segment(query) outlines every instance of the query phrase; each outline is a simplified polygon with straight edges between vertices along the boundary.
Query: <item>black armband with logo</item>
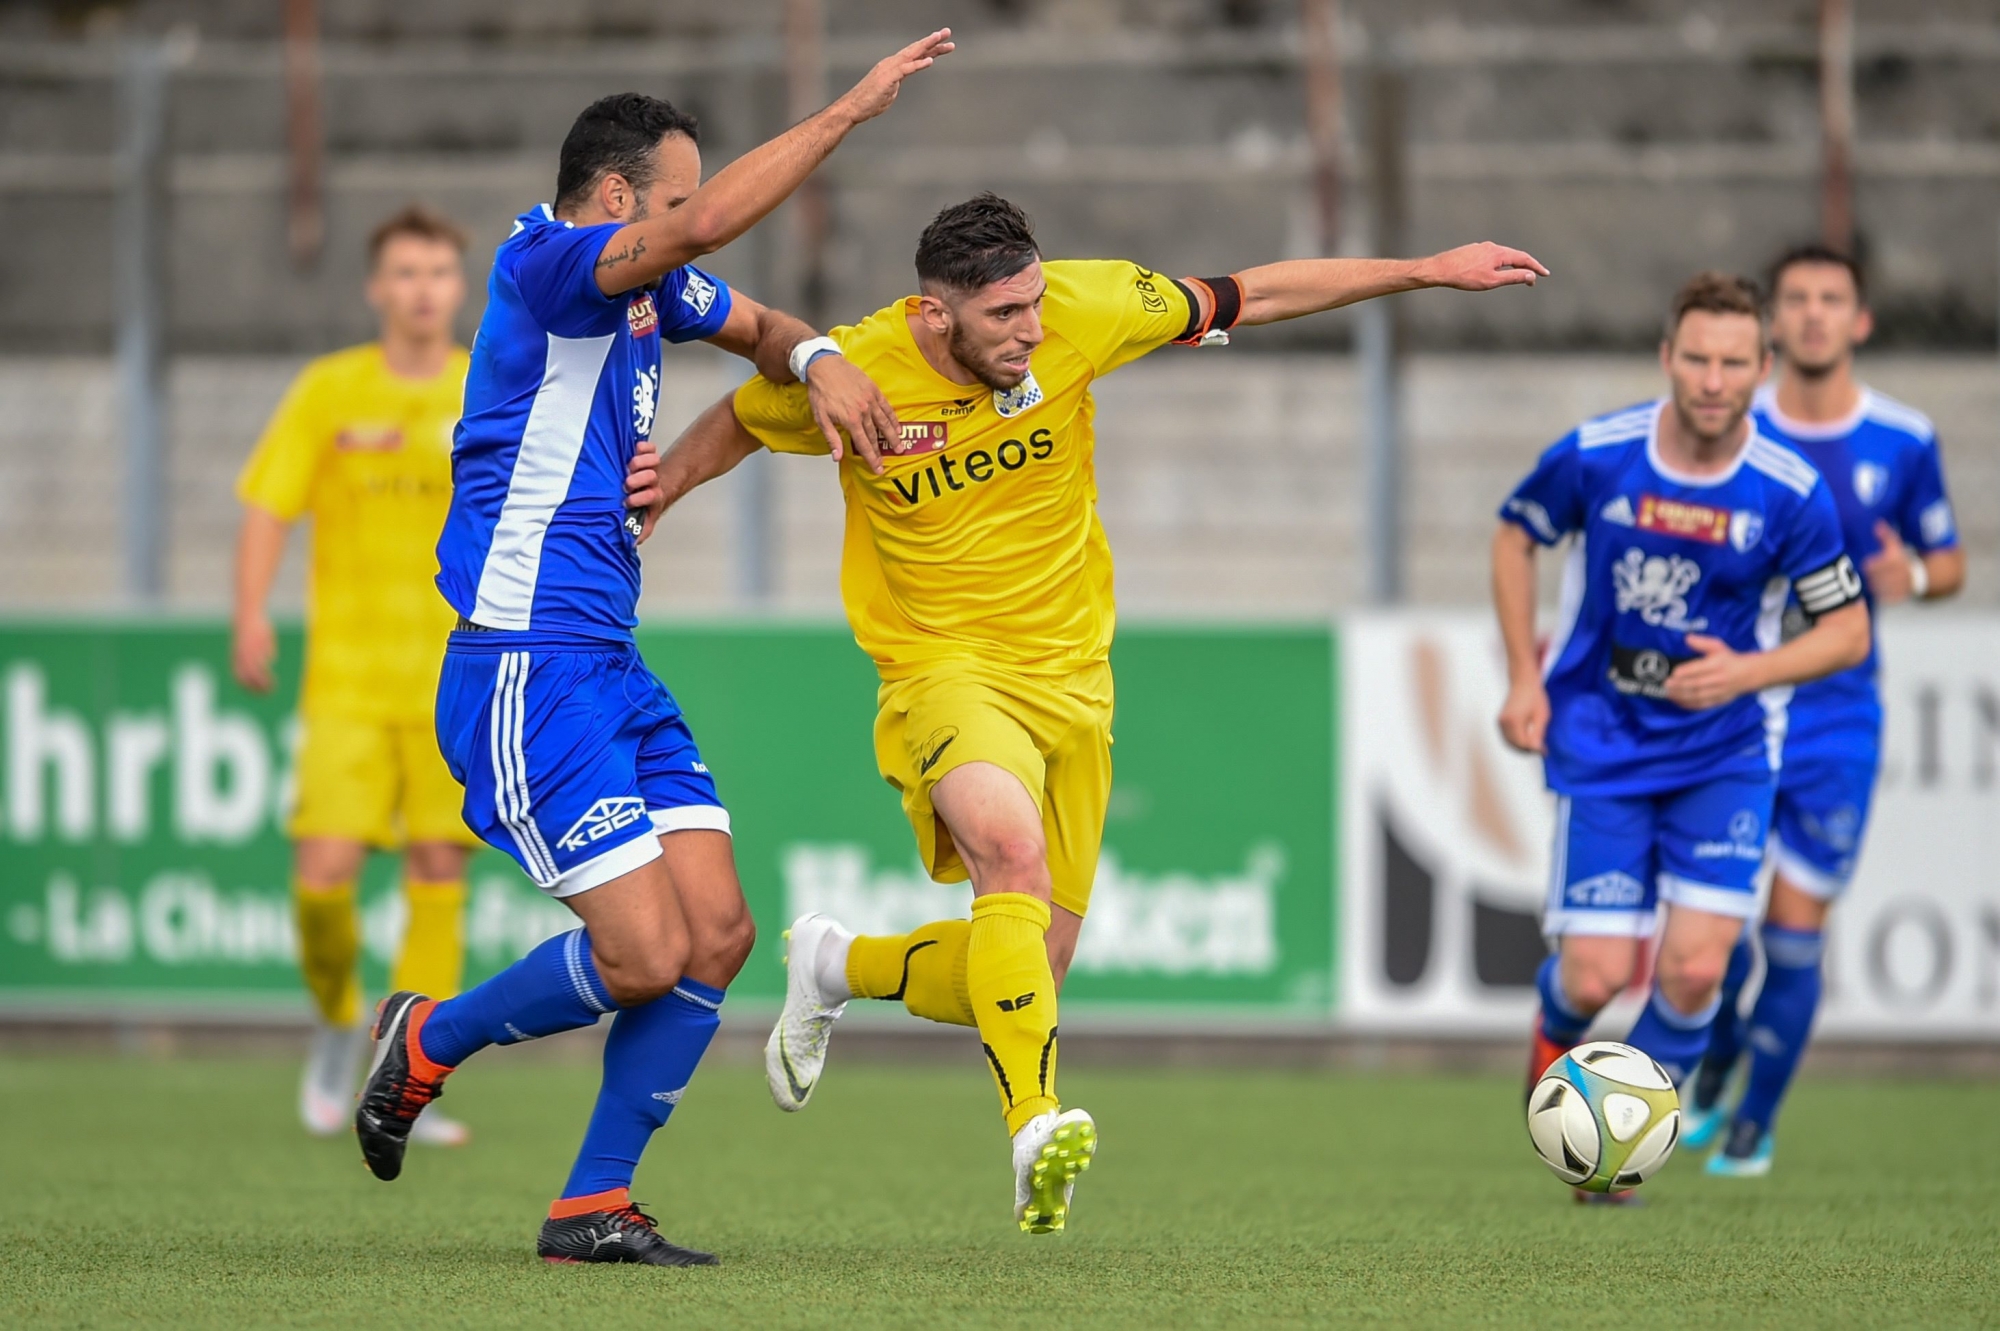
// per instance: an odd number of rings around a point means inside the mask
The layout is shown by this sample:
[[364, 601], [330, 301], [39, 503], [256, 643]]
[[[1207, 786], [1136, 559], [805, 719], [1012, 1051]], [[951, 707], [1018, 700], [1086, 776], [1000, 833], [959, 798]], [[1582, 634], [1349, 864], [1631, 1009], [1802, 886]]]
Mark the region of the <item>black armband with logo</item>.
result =
[[[1171, 279], [1187, 300], [1189, 308], [1189, 320], [1181, 335], [1173, 340], [1178, 344], [1197, 345], [1212, 333], [1225, 332], [1235, 326], [1242, 310], [1242, 292], [1240, 284], [1234, 276], [1208, 278]], [[1208, 295], [1209, 315], [1204, 321], [1202, 315], [1202, 305], [1194, 290], [1196, 286]]]
[[1795, 580], [1794, 589], [1801, 607], [1813, 619], [1863, 599], [1864, 591], [1863, 583], [1850, 558], [1844, 553], [1834, 561]]

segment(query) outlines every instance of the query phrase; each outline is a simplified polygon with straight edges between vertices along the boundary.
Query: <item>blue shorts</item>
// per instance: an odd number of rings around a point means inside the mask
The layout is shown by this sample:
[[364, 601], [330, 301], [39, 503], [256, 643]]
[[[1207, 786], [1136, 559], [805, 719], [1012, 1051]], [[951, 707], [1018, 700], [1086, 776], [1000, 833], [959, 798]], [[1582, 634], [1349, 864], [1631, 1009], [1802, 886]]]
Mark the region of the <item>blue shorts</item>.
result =
[[630, 645], [587, 649], [541, 646], [528, 634], [460, 633], [453, 634], [440, 678], [436, 717], [439, 744], [453, 775], [465, 786], [465, 822], [489, 844], [512, 855], [537, 885], [556, 898], [574, 895], [632, 871], [660, 855], [659, 834], [684, 830], [730, 831], [730, 820], [674, 699]]
[[1851, 880], [1866, 827], [1879, 765], [1870, 759], [1811, 759], [1795, 762], [1788, 759], [1781, 770], [1773, 820], [1776, 870], [1793, 885], [1824, 901], [1842, 895]]
[[1625, 796], [1582, 795], [1558, 797], [1551, 883], [1543, 928], [1548, 935], [1652, 936], [1659, 902], [1747, 920], [1757, 912], [1757, 877], [1763, 861], [1775, 790], [1773, 777], [1730, 777], [1655, 795]]

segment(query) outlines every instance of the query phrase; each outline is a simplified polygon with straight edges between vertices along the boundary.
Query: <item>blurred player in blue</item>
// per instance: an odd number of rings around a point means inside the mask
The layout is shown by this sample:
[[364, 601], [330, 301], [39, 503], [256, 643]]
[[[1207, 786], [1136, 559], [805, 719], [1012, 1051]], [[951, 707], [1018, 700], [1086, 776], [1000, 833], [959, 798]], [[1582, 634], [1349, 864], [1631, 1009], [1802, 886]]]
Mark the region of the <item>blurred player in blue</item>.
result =
[[[1660, 352], [1672, 396], [1588, 421], [1550, 448], [1503, 505], [1493, 547], [1494, 599], [1508, 659], [1509, 691], [1498, 724], [1513, 747], [1545, 756], [1546, 780], [1559, 798], [1545, 929], [1559, 948], [1542, 966], [1530, 1083], [1582, 1036], [1596, 1013], [1633, 980], [1645, 941], [1661, 928], [1652, 992], [1627, 1039], [1682, 1082], [1706, 1050], [1728, 959], [1746, 920], [1754, 915], [1785, 724], [1785, 687], [1854, 666], [1867, 658], [1870, 627], [1859, 576], [1845, 552], [1833, 497], [1802, 456], [1760, 434], [1749, 416], [1754, 390], [1770, 365], [1760, 302], [1750, 282], [1704, 272], [1675, 295]], [[1544, 666], [1535, 639], [1536, 551], [1569, 538], [1560, 613]], [[1788, 642], [1780, 642], [1781, 613], [1792, 591], [1814, 623]]]
[[[1851, 879], [1863, 837], [1880, 760], [1881, 704], [1874, 651], [1863, 664], [1797, 688], [1791, 702], [1773, 822], [1775, 874], [1760, 936], [1767, 969], [1747, 1020], [1738, 1005], [1753, 959], [1750, 939], [1738, 940], [1723, 984], [1721, 1014], [1693, 1086], [1684, 1140], [1695, 1148], [1721, 1137], [1723, 1146], [1707, 1163], [1709, 1173], [1754, 1177], [1769, 1172], [1773, 1156], [1772, 1124], [1808, 1040], [1820, 997], [1825, 915]], [[1851, 256], [1809, 245], [1782, 255], [1770, 271], [1772, 332], [1781, 360], [1776, 378], [1759, 391], [1754, 412], [1760, 432], [1793, 448], [1813, 463], [1836, 502], [1847, 550], [1863, 569], [1871, 606], [1947, 597], [1960, 590], [1965, 567], [1932, 424], [1923, 414], [1857, 383], [1853, 355], [1872, 330], [1861, 270]], [[1750, 1064], [1733, 1116], [1722, 1106], [1725, 1084], [1747, 1046]], [[1788, 610], [1787, 631], [1805, 623], [1796, 603]]]
[[714, 1256], [669, 1243], [628, 1195], [639, 1155], [679, 1101], [717, 1026], [725, 989], [749, 953], [755, 933], [734, 869], [728, 815], [676, 702], [640, 659], [633, 642], [645, 521], [627, 512], [627, 466], [651, 441], [664, 345], [702, 338], [754, 361], [764, 376], [806, 380], [815, 418], [838, 454], [842, 429], [869, 460], [898, 432], [892, 411], [873, 384], [805, 325], [736, 293], [689, 262], [728, 243], [782, 201], [854, 127], [888, 109], [904, 79], [953, 49], [943, 30], [880, 62], [848, 95], [701, 183], [695, 122], [667, 103], [635, 93], [603, 98], [580, 115], [562, 147], [554, 202], [521, 215], [496, 255], [453, 448], [453, 498], [438, 549], [440, 590], [460, 616], [446, 653], [435, 710], [440, 749], [465, 790], [465, 821], [578, 916], [583, 927], [548, 940], [502, 973], [454, 999], [398, 991], [377, 1009], [375, 1057], [355, 1119], [367, 1165], [385, 1181], [399, 1176], [411, 1124], [453, 1071], [475, 1051], [590, 1025], [614, 1010], [599, 1096], [571, 1175], [542, 1227], [536, 1250], [546, 1261], [706, 1265]]

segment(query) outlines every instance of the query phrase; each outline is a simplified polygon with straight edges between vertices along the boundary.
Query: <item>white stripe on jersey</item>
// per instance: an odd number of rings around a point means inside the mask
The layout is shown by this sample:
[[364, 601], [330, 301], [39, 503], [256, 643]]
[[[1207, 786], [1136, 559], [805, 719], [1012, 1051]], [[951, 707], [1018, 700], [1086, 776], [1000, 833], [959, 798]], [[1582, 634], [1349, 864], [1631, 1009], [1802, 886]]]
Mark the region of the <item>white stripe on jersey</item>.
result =
[[1935, 443], [1936, 432], [1934, 422], [1923, 412], [1872, 390], [1864, 392], [1864, 414], [1867, 418], [1907, 434], [1926, 445]]
[[550, 333], [542, 382], [531, 407], [513, 466], [508, 491], [482, 567], [472, 620], [492, 630], [528, 631], [540, 567], [542, 546], [551, 518], [568, 493], [584, 440], [603, 367], [617, 335], [567, 339]]
[[1586, 422], [1578, 428], [1578, 448], [1589, 449], [1628, 441], [1646, 436], [1651, 430], [1662, 404], [1657, 401]]
[[1759, 434], [1753, 434], [1744, 451], [1744, 461], [1754, 469], [1778, 481], [1802, 496], [1808, 495], [1818, 480], [1818, 473], [1804, 458]]

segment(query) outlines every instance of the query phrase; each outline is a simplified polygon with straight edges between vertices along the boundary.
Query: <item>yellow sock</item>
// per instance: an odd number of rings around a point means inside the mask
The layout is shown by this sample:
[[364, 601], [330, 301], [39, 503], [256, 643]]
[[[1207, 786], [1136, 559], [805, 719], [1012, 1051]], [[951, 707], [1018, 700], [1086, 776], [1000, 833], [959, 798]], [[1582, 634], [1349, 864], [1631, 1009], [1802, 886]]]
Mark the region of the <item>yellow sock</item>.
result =
[[848, 986], [857, 997], [902, 1001], [910, 1013], [933, 1021], [969, 1027], [977, 1025], [967, 988], [967, 960], [971, 923], [965, 920], [946, 920], [929, 923], [905, 935], [881, 937], [856, 937], [850, 946], [847, 964]]
[[405, 882], [404, 891], [408, 909], [407, 924], [390, 983], [393, 990], [411, 990], [435, 998], [446, 998], [458, 994], [462, 978], [464, 946], [462, 929], [467, 886], [462, 880], [445, 882]]
[[360, 1019], [360, 987], [357, 966], [359, 955], [359, 923], [356, 908], [356, 885], [352, 881], [330, 886], [310, 885], [295, 879], [294, 894], [301, 972], [322, 1019], [333, 1026], [354, 1026]]
[[1037, 1115], [1058, 1108], [1054, 1093], [1057, 1027], [1056, 992], [1045, 945], [1051, 917], [1049, 905], [1026, 894], [998, 893], [974, 898], [967, 956], [967, 987], [980, 1035], [999, 1090], [1010, 1135]]

